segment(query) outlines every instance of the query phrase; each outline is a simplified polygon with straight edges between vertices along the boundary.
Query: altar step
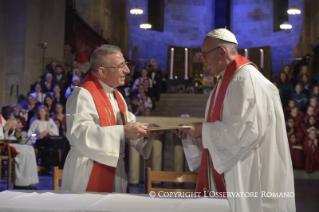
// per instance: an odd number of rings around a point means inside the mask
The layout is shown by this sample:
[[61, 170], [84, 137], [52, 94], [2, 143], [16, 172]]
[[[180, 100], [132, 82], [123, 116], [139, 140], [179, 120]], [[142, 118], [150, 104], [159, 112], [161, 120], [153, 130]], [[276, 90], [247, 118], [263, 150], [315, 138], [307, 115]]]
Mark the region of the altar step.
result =
[[176, 116], [180, 117], [183, 114], [187, 114], [191, 116], [192, 117], [204, 117], [206, 104], [209, 97], [209, 95], [201, 94], [168, 94], [164, 93], [166, 94], [161, 94], [160, 101], [156, 102], [156, 107], [152, 115], [155, 116]]

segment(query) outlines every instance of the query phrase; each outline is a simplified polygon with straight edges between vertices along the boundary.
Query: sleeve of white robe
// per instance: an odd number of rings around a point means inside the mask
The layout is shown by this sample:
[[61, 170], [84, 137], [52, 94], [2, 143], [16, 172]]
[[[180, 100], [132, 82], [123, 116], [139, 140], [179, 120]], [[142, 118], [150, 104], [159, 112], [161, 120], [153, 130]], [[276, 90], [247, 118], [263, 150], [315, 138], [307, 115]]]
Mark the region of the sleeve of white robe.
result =
[[[142, 138], [134, 140], [129, 140], [129, 145], [130, 145], [136, 149], [145, 159], [149, 158], [152, 148], [154, 142], [154, 138], [143, 139], [145, 138], [143, 136]], [[130, 123], [136, 122], [136, 118], [132, 113], [128, 111], [127, 105], [125, 103], [125, 108], [127, 112], [127, 122]], [[120, 94], [121, 97], [124, 102], [126, 102], [125, 101], [122, 95]], [[122, 129], [123, 136], [124, 138], [124, 132]]]
[[[234, 77], [229, 86], [225, 97], [228, 103], [223, 105], [223, 120], [212, 123], [203, 123], [202, 136], [204, 149], [205, 148], [209, 149], [214, 166], [214, 167], [219, 174], [223, 173], [235, 165], [238, 161], [246, 156], [253, 148], [257, 147], [258, 143], [265, 133], [268, 120], [268, 116], [265, 111], [267, 111], [267, 101], [256, 104], [256, 96], [252, 80], [248, 72], [247, 72], [242, 76]], [[224, 111], [230, 111], [229, 115]], [[226, 110], [225, 107], [229, 107]]]
[[[70, 142], [70, 144], [86, 157], [105, 165], [116, 167], [119, 157], [121, 130], [123, 130], [123, 126], [119, 125], [102, 127], [99, 123], [99, 116], [94, 103], [92, 96], [85, 88], [75, 87], [71, 95], [68, 99], [66, 107], [67, 115], [66, 113], [67, 129], [67, 137]], [[115, 152], [118, 153], [114, 155], [110, 152]]]
[[199, 168], [201, 162], [202, 146], [202, 139], [200, 138], [196, 139], [188, 135], [187, 134], [187, 139], [183, 139], [182, 142], [183, 148], [187, 163], [191, 172]]

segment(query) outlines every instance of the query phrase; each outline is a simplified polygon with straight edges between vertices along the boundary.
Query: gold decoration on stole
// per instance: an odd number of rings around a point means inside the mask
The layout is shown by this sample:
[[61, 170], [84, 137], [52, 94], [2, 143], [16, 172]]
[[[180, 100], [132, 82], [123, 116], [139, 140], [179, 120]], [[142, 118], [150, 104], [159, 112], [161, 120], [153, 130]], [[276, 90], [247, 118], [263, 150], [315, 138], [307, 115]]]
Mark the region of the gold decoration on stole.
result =
[[106, 123], [109, 127], [110, 126], [112, 125], [111, 121], [111, 117], [112, 113], [110, 109], [108, 107], [104, 107], [107, 115], [108, 121], [106, 121]]

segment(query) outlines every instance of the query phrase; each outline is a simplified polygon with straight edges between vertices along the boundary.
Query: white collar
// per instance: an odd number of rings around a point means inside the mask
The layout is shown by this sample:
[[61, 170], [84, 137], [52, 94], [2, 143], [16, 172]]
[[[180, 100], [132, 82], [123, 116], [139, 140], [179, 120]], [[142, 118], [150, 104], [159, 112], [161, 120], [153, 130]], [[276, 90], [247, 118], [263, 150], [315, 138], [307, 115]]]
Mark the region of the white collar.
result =
[[102, 82], [101, 80], [98, 80], [102, 86], [104, 90], [108, 93], [112, 93], [115, 89]]
[[225, 69], [220, 73], [220, 77], [223, 77], [225, 73], [226, 69]]

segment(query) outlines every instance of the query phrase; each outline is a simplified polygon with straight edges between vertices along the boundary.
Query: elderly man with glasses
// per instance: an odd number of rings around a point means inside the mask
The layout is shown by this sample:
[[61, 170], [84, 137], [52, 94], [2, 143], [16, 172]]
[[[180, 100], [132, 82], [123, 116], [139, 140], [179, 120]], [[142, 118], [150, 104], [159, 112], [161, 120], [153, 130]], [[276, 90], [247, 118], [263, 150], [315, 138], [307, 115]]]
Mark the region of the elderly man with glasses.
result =
[[122, 96], [115, 88], [125, 84], [125, 76], [130, 72], [127, 66], [123, 55], [118, 47], [110, 45], [102, 45], [93, 52], [90, 62], [90, 71], [83, 81], [73, 91], [68, 100], [66, 105], [67, 137], [70, 142], [71, 148], [66, 160], [64, 168], [62, 184], [62, 189], [74, 192], [109, 192], [126, 193], [128, 185], [124, 159], [125, 153], [125, 144], [127, 143], [135, 148], [144, 158], [149, 158], [155, 136], [163, 131], [145, 131], [146, 127], [143, 124], [135, 122], [135, 116], [127, 110], [127, 106]]
[[232, 211], [258, 212], [270, 212], [277, 211], [286, 212], [295, 211], [294, 185], [293, 172], [288, 143], [282, 106], [277, 88], [260, 73], [252, 62], [238, 54], [237, 49], [238, 42], [233, 34], [226, 29], [217, 29], [208, 33], [204, 40], [202, 47], [204, 61], [209, 65], [212, 74], [221, 76], [206, 105], [205, 122], [190, 124], [193, 128], [188, 129], [174, 130], [174, 132], [182, 138], [183, 146], [188, 164], [191, 170], [199, 168], [199, 173], [196, 191], [208, 196], [216, 194], [212, 196], [227, 197]]

